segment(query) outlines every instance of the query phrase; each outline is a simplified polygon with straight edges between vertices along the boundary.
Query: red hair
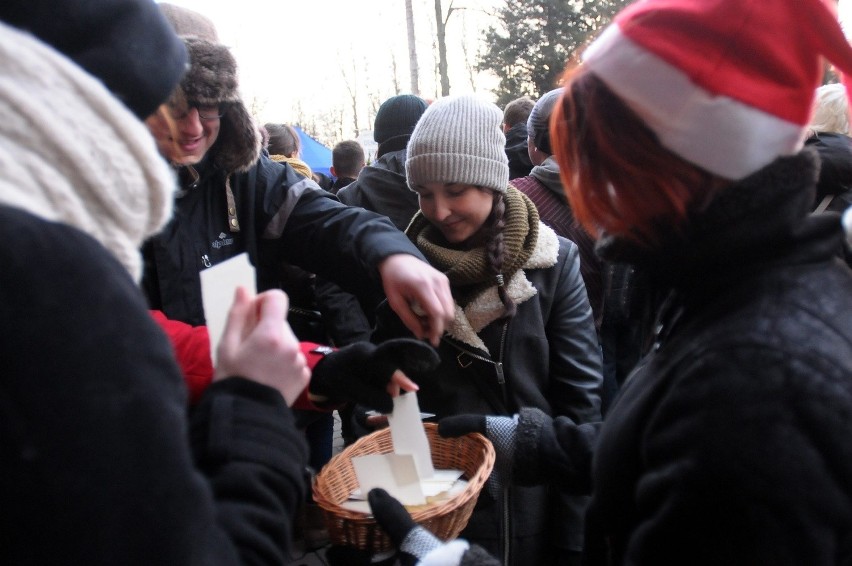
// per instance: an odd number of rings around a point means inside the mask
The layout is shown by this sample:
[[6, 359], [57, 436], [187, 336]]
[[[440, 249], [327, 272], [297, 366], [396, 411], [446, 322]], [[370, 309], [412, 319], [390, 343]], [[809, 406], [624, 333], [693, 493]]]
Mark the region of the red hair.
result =
[[580, 67], [566, 72], [564, 76], [566, 87], [551, 116], [551, 140], [565, 192], [576, 218], [589, 233], [598, 236], [602, 233], [627, 238], [646, 247], [657, 247], [664, 232], [682, 230], [693, 202], [702, 202], [714, 185], [715, 177], [661, 146], [656, 136], [633, 111], [596, 76]]

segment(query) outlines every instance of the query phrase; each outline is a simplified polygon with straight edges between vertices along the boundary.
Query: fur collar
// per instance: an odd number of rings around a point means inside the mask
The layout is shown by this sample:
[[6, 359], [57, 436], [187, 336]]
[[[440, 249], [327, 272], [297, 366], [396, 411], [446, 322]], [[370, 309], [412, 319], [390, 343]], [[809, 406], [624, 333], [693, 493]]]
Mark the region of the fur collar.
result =
[[[502, 304], [497, 293], [497, 289], [495, 285], [485, 290], [476, 297], [463, 309], [456, 303], [455, 308], [455, 317], [448, 330], [448, 334], [455, 339], [491, 354], [477, 333], [497, 319], [502, 311]], [[509, 295], [515, 303], [519, 305], [537, 294], [537, 290], [527, 278], [524, 270], [548, 268], [556, 264], [559, 248], [559, 239], [553, 230], [540, 222], [538, 238], [531, 256], [521, 269], [517, 270], [508, 280], [507, 289]]]

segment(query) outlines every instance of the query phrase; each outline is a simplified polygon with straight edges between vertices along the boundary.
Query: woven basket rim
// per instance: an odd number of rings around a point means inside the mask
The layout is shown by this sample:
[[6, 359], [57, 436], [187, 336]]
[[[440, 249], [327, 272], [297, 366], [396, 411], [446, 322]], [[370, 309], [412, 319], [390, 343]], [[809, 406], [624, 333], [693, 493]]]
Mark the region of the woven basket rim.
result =
[[[430, 441], [430, 449], [434, 450], [431, 438], [447, 441], [448, 446], [455, 442], [471, 442], [482, 451], [482, 461], [478, 464], [476, 473], [467, 479], [468, 484], [462, 492], [449, 499], [438, 504], [410, 512], [412, 519], [418, 523], [432, 519], [451, 516], [453, 512], [474, 498], [478, 496], [493, 468], [495, 457], [493, 445], [486, 437], [478, 433], [471, 433], [455, 439], [441, 439], [437, 432], [437, 423], [423, 423]], [[345, 508], [329, 499], [323, 484], [325, 479], [333, 472], [335, 466], [350, 460], [353, 455], [369, 454], [371, 448], [390, 435], [390, 428], [384, 428], [361, 438], [334, 457], [327, 463], [316, 477], [314, 483], [314, 501], [322, 509], [346, 521], [366, 527], [377, 525], [371, 514], [358, 512]]]

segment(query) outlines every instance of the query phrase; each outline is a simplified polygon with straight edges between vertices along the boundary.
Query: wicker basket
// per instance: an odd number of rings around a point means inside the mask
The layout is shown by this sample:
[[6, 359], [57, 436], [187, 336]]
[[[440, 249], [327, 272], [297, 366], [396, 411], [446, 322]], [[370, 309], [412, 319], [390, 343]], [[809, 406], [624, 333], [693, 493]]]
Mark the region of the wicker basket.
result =
[[[323, 511], [326, 526], [333, 544], [351, 546], [376, 553], [390, 550], [394, 547], [385, 532], [370, 515], [343, 508], [340, 504], [348, 499], [352, 491], [359, 486], [351, 460], [352, 457], [373, 454], [393, 453], [393, 446], [389, 427], [385, 428], [360, 439], [326, 464], [316, 478], [313, 491], [314, 500]], [[425, 428], [435, 469], [453, 469], [464, 470], [463, 478], [469, 482], [462, 492], [450, 499], [411, 513], [413, 520], [443, 540], [455, 538], [467, 524], [480, 492], [494, 465], [495, 453], [490, 441], [480, 434], [473, 433], [457, 438], [444, 438], [437, 434], [437, 425], [433, 423], [424, 423]]]

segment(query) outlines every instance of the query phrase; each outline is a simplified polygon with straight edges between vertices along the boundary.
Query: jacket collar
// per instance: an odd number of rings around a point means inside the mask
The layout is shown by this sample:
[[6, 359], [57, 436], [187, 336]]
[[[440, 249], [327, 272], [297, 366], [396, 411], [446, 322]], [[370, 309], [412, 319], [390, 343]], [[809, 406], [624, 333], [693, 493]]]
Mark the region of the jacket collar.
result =
[[639, 248], [629, 242], [606, 236], [600, 239], [596, 251], [605, 260], [630, 263], [647, 272], [660, 288], [689, 288], [723, 278], [729, 278], [767, 263], [797, 261], [827, 259], [838, 250], [842, 242], [842, 230], [836, 215], [809, 215], [819, 166], [815, 152], [808, 148], [796, 155], [781, 158], [750, 176], [726, 188], [701, 212], [694, 215], [683, 234], [671, 229], [664, 239], [664, 244], [652, 250]]
[[[503, 305], [499, 298], [496, 285], [485, 290], [476, 297], [463, 309], [456, 303], [455, 308], [455, 317], [448, 330], [448, 334], [453, 338], [474, 347], [490, 353], [478, 333], [489, 324], [497, 320], [503, 310]], [[555, 265], [558, 257], [559, 239], [553, 230], [540, 222], [538, 238], [532, 254], [523, 267], [512, 274], [507, 283], [507, 293], [518, 306], [537, 294], [537, 290], [526, 276], [525, 269], [541, 269]]]

